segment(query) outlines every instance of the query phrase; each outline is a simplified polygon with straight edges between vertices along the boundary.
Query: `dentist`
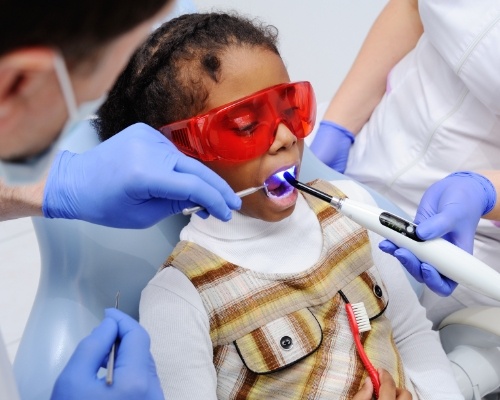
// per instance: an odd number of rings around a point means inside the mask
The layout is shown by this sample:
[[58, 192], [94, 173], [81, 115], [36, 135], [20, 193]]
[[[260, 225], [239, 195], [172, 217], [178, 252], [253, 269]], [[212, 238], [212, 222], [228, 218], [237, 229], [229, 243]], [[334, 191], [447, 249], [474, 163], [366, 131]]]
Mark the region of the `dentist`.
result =
[[[172, 2], [165, 0], [79, 0], [55, 2], [4, 0], [0, 17], [0, 221], [29, 216], [43, 216], [50, 218], [79, 219], [106, 226], [126, 228], [144, 228], [197, 203], [207, 208], [207, 213], [223, 220], [231, 219], [231, 209], [239, 209], [241, 201], [221, 178], [196, 161], [183, 155], [166, 139], [147, 125], [139, 124], [128, 127], [123, 133], [85, 153], [57, 152], [57, 142], [81, 120], [95, 111], [134, 50], [145, 38], [156, 22], [167, 14]], [[107, 309], [104, 320], [78, 347], [57, 381], [52, 394], [52, 400], [67, 399], [164, 399], [149, 348], [149, 337], [136, 321], [120, 311]], [[0, 342], [0, 398], [18, 399], [18, 396], [4, 346]], [[115, 366], [115, 382], [111, 387], [96, 377], [97, 371], [105, 362], [111, 346], [117, 339], [121, 341]]]

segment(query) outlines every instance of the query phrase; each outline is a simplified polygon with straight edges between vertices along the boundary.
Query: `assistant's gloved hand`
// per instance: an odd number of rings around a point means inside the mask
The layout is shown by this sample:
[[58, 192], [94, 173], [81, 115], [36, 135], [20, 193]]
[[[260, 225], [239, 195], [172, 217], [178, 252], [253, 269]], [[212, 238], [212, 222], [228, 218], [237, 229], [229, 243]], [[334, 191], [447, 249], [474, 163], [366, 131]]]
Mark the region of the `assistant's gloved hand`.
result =
[[340, 173], [344, 173], [346, 167], [350, 149], [354, 141], [354, 136], [350, 131], [334, 122], [322, 120], [313, 141], [310, 146], [311, 151], [323, 162], [327, 165]]
[[145, 228], [153, 225], [165, 217], [181, 212], [183, 208], [201, 205], [208, 210], [197, 214], [205, 218], [210, 214], [224, 221], [231, 219], [231, 209], [240, 209], [241, 200], [223, 179], [198, 161], [184, 155], [159, 132], [145, 124], [139, 123], [131, 126], [92, 149], [82, 154], [76, 154], [66, 151], [59, 153], [52, 166], [46, 183], [42, 208], [45, 217], [52, 218], [78, 219], [106, 226], [125, 228]]
[[[51, 400], [85, 400], [92, 399], [115, 400], [163, 400], [164, 398], [152, 356], [150, 352], [150, 340], [148, 334], [133, 318], [116, 309], [106, 309], [105, 318], [100, 325], [95, 328], [91, 334], [81, 341], [56, 382], [52, 393]], [[117, 347], [113, 381], [111, 385], [106, 384], [105, 377], [98, 379], [97, 374], [100, 367], [105, 367], [109, 353], [113, 344], [118, 337], [120, 341]]]
[[[481, 216], [491, 211], [496, 201], [496, 191], [491, 182], [483, 176], [472, 172], [457, 172], [446, 177], [430, 186], [424, 194], [418, 207], [415, 222], [418, 226], [416, 232], [420, 238], [426, 240], [441, 237], [472, 254], [476, 228]], [[449, 296], [456, 287], [457, 283], [440, 274], [435, 268], [428, 264], [420, 262], [413, 253], [403, 248], [399, 248], [389, 241], [384, 239], [379, 245], [380, 249], [395, 256], [404, 266], [415, 279], [426, 284], [431, 290], [442, 296]]]

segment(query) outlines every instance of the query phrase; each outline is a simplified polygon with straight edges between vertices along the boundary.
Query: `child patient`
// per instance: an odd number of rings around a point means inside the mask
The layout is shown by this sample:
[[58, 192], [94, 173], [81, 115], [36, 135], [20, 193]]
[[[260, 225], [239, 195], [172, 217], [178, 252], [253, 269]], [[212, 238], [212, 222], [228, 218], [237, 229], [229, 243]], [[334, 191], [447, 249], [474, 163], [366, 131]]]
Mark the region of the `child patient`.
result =
[[[315, 198], [299, 193], [279, 177], [286, 170], [299, 179], [305, 137], [311, 132], [315, 117], [314, 93], [308, 82], [291, 82], [276, 46], [276, 30], [233, 15], [212, 13], [184, 15], [163, 25], [135, 54], [100, 111], [97, 127], [103, 140], [136, 121], [148, 123], [170, 138], [179, 150], [197, 159], [224, 178], [235, 191], [267, 184], [267, 188], [243, 198], [242, 208], [228, 223], [196, 213], [181, 233], [181, 242], [142, 293], [139, 317], [151, 336], [153, 353], [166, 398], [179, 399], [352, 399], [361, 388], [368, 374], [358, 355], [344, 304], [363, 302], [372, 328], [360, 335], [364, 350], [374, 366], [389, 371], [397, 386], [413, 393], [414, 398], [443, 400], [461, 398], [439, 341], [397, 261], [377, 250], [378, 238]], [[351, 181], [326, 182], [318, 180], [310, 184], [324, 191], [374, 203], [368, 193]]]

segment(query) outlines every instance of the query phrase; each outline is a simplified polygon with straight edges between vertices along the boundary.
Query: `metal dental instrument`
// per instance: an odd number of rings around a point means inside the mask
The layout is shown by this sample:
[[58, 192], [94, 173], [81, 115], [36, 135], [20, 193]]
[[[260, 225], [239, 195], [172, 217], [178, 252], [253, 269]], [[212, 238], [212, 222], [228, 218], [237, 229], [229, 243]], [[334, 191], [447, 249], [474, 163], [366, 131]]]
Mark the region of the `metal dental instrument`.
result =
[[[244, 197], [265, 188], [266, 186], [265, 184], [261, 186], [249, 188], [235, 193], [239, 198]], [[196, 212], [200, 211], [204, 209], [204, 207], [200, 206], [194, 206], [196, 207], [186, 208], [181, 211], [185, 215], [189, 215]]]
[[[112, 385], [113, 381], [114, 369], [114, 363], [116, 347], [116, 341], [112, 346], [109, 356], [107, 364], [106, 383], [108, 385]], [[116, 294], [115, 301], [115, 308], [118, 309], [119, 307], [119, 302], [120, 292], [119, 290]]]
[[382, 209], [355, 201], [348, 198], [337, 198], [297, 181], [291, 174], [286, 172], [284, 176], [288, 183], [296, 188], [322, 200], [328, 203], [343, 214], [360, 225], [386, 238], [398, 246], [410, 250], [420, 261], [425, 262], [433, 266], [442, 274], [476, 292], [500, 301], [500, 274], [496, 271], [469, 253], [441, 238], [437, 238], [429, 240], [421, 240], [416, 233], [417, 225], [396, 215]]

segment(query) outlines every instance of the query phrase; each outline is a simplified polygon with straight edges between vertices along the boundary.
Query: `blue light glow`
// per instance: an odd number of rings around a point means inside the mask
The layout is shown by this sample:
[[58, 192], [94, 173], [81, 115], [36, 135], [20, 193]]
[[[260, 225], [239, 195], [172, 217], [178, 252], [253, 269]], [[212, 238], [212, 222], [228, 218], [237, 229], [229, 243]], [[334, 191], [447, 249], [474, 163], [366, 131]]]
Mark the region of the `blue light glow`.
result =
[[284, 174], [285, 172], [289, 172], [291, 175], [295, 177], [295, 165], [287, 170], [281, 171], [273, 175], [276, 177], [282, 182], [285, 182]]

